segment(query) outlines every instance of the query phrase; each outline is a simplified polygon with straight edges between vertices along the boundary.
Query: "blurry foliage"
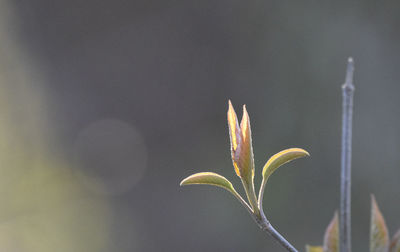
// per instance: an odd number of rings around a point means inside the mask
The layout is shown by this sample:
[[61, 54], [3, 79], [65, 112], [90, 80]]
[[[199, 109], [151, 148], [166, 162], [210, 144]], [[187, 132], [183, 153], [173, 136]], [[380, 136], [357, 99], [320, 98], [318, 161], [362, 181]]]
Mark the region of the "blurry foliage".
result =
[[[21, 83], [10, 83], [2, 77], [0, 89], [0, 112], [1, 116], [0, 125], [0, 200], [0, 251], [30, 251], [34, 252], [59, 251], [69, 252], [74, 251], [104, 251], [108, 244], [108, 220], [110, 218], [106, 200], [92, 197], [88, 192], [76, 179], [66, 163], [53, 157], [47, 146], [45, 119], [38, 109], [40, 102], [33, 90]], [[24, 99], [9, 100], [14, 94], [9, 93], [17, 86], [21, 90], [21, 94], [26, 95]], [[31, 114], [35, 115], [35, 120], [30, 120]], [[39, 126], [35, 122], [40, 122]]]
[[[370, 252], [400, 252], [400, 228], [390, 241], [389, 233], [383, 216], [379, 208], [374, 196], [372, 194], [371, 199], [371, 208], [370, 231]], [[328, 226], [325, 233], [324, 238], [324, 242], [323, 246], [306, 246], [306, 252], [315, 252], [319, 251], [324, 252], [339, 252], [339, 248], [338, 243], [339, 239], [338, 220], [338, 216], [335, 212], [334, 218]]]
[[339, 252], [339, 223], [338, 214], [339, 213], [335, 212], [334, 216], [330, 223], [326, 229], [324, 237], [323, 246], [312, 246], [306, 245], [306, 252], [320, 251], [323, 252]]
[[18, 47], [18, 43], [13, 38], [8, 31], [10, 23], [8, 16], [9, 12], [5, 1], [0, 1], [0, 14], [1, 18], [0, 29], [1, 48], [2, 56], [0, 60], [0, 200], [0, 251], [61, 252], [69, 252], [73, 251], [90, 252], [108, 251], [109, 239], [109, 224], [110, 214], [107, 201], [103, 199], [93, 197], [76, 179], [70, 169], [70, 164], [54, 156], [53, 152], [50, 147], [51, 130], [46, 117], [45, 100], [39, 84], [39, 79], [32, 67], [25, 64], [26, 58]]

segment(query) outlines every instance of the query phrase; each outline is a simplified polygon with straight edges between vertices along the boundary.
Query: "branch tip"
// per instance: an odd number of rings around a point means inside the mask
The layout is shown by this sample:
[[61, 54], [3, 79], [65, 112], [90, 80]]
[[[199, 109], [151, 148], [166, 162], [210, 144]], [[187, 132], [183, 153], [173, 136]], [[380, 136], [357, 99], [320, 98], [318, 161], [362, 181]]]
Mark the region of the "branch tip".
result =
[[348, 60], [347, 68], [346, 73], [345, 83], [344, 83], [342, 88], [348, 90], [354, 90], [353, 80], [354, 66], [354, 61], [352, 57], [349, 57]]

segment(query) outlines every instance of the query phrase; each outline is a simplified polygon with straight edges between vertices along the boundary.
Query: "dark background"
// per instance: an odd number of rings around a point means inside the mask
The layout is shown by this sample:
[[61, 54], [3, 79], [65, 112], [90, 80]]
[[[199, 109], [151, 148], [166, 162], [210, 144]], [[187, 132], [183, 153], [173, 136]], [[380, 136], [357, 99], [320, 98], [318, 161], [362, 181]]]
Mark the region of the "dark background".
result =
[[353, 56], [356, 64], [353, 151], [353, 251], [367, 251], [369, 242], [370, 194], [374, 192], [392, 235], [400, 226], [400, 185], [400, 120], [399, 116], [400, 8], [398, 1], [181, 1], [150, 0], [146, 1], [67, 1], [31, 0], [9, 1], [1, 0], [0, 61], [1, 94], [2, 180], [13, 181], [1, 186], [0, 195], [5, 201], [0, 209], [0, 232], [10, 251], [284, 251], [276, 243], [258, 228], [241, 205], [225, 191], [210, 187], [179, 187], [180, 180], [194, 172], [213, 171], [228, 177], [242, 194], [240, 182], [234, 173], [230, 157], [226, 115], [228, 98], [232, 100], [240, 118], [242, 104], [246, 104], [251, 118], [256, 170], [256, 187], [258, 191], [262, 166], [271, 155], [285, 148], [300, 147], [309, 151], [312, 157], [287, 164], [272, 176], [266, 189], [264, 204], [267, 215], [274, 226], [301, 251], [308, 244], [321, 244], [324, 230], [339, 205], [340, 132], [341, 122], [341, 85], [344, 81], [347, 56]]

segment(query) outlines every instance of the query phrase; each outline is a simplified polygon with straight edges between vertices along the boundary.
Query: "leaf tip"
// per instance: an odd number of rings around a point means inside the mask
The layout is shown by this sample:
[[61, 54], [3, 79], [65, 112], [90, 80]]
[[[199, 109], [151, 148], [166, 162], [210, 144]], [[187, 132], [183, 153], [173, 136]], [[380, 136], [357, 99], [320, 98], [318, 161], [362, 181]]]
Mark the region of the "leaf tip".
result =
[[339, 224], [338, 211], [335, 211], [334, 215], [325, 232], [324, 239], [324, 243], [323, 248], [324, 246], [324, 251], [329, 252], [338, 252], [339, 250]]
[[183, 179], [179, 184], [179, 186], [184, 186], [185, 184], [184, 185], [185, 179]]
[[400, 228], [395, 234], [392, 239], [390, 246], [390, 251], [393, 252], [400, 252]]
[[193, 174], [193, 175], [187, 177], [181, 181], [179, 185], [182, 187], [183, 186], [189, 185], [193, 183], [190, 183], [191, 178], [195, 175], [197, 174]]
[[384, 251], [388, 249], [389, 243], [389, 236], [387, 227], [383, 216], [379, 208], [374, 195], [372, 193], [371, 195], [371, 216], [370, 239], [370, 245], [371, 251]]
[[288, 149], [288, 151], [295, 152], [297, 152], [299, 156], [298, 155], [299, 159], [301, 157], [310, 156], [309, 152], [301, 148], [292, 148]]

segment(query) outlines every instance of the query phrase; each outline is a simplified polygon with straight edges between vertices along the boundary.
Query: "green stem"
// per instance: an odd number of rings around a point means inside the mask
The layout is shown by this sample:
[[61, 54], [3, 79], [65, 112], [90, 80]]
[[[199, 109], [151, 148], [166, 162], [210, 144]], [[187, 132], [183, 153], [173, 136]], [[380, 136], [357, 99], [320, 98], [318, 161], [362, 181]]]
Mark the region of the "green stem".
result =
[[234, 190], [230, 192], [239, 200], [239, 201], [246, 209], [250, 214], [251, 215], [252, 215], [253, 217], [254, 213], [252, 209], [244, 199]]
[[267, 181], [268, 180], [263, 178], [260, 188], [258, 196], [258, 207], [260, 211], [262, 216], [265, 216], [263, 209], [263, 196], [265, 189], [265, 188]]
[[258, 207], [257, 201], [257, 197], [255, 193], [254, 185], [253, 181], [249, 184], [245, 182], [246, 181], [242, 179], [242, 183], [246, 193], [247, 197], [255, 215], [259, 217], [260, 215], [260, 211]]

